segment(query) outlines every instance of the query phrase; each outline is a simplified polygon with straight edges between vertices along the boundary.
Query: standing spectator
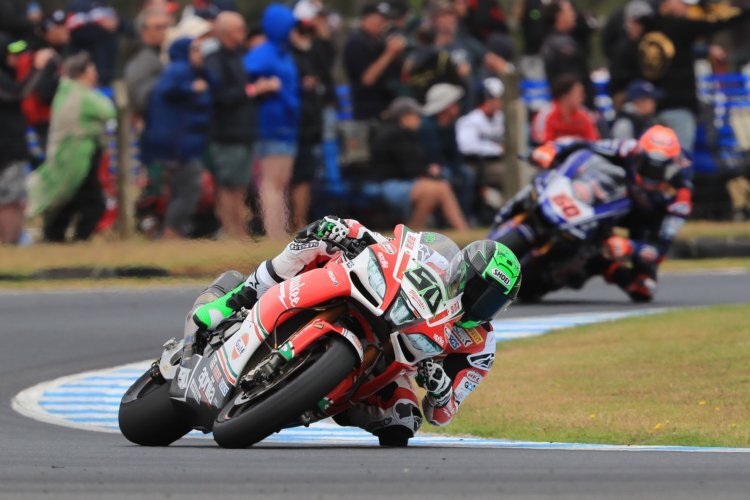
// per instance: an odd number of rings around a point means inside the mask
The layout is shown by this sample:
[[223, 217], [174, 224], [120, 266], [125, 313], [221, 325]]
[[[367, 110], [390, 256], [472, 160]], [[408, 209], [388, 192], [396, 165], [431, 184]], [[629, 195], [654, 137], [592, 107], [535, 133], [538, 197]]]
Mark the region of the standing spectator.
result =
[[179, 238], [191, 236], [193, 228], [192, 218], [200, 198], [203, 166], [202, 160], [206, 151], [211, 118], [213, 81], [212, 75], [203, 68], [200, 42], [185, 38], [175, 41], [169, 49], [170, 60], [152, 92], [148, 107], [146, 128], [142, 137], [142, 157], [144, 162], [161, 161], [164, 165], [165, 181], [169, 188], [169, 200], [165, 215], [164, 238]]
[[440, 165], [429, 163], [426, 152], [420, 141], [419, 130], [421, 119], [421, 108], [413, 98], [401, 97], [394, 100], [385, 113], [389, 121], [378, 132], [373, 142], [372, 177], [378, 184], [367, 184], [364, 190], [375, 192], [381, 195], [386, 203], [398, 211], [400, 217], [409, 217], [408, 222], [409, 227], [416, 229], [424, 227], [430, 215], [439, 208], [450, 226], [461, 231], [469, 228], [451, 186], [443, 177]]
[[296, 65], [288, 47], [290, 34], [296, 22], [291, 9], [280, 4], [271, 4], [265, 9], [262, 20], [263, 30], [267, 37], [267, 41], [248, 54], [244, 60], [245, 70], [252, 79], [277, 77], [280, 82], [279, 91], [270, 94], [261, 101], [259, 108], [259, 140], [255, 151], [261, 162], [262, 177], [259, 189], [262, 215], [266, 233], [271, 239], [280, 240], [287, 238], [288, 209], [286, 202], [286, 192], [289, 186], [294, 159], [297, 153], [297, 145], [300, 109], [299, 94], [299, 83]]
[[664, 92], [664, 97], [659, 104], [658, 120], [674, 130], [683, 149], [690, 153], [693, 151], [696, 129], [696, 115], [698, 106], [694, 65], [695, 61], [694, 44], [698, 38], [708, 36], [750, 18], [750, 8], [739, 9], [730, 17], [724, 19], [706, 20], [700, 21], [687, 18], [689, 4], [696, 3], [685, 0], [659, 0], [657, 15], [649, 20], [646, 25], [646, 32], [639, 44], [640, 65], [642, 76]]
[[139, 121], [145, 118], [147, 107], [151, 93], [163, 69], [163, 65], [160, 58], [160, 54], [170, 25], [170, 16], [164, 9], [153, 7], [142, 11], [136, 19], [136, 26], [141, 36], [141, 46], [137, 53], [127, 62], [124, 72], [124, 78], [128, 92], [130, 106]]
[[215, 20], [221, 12], [226, 11], [236, 12], [237, 10], [236, 4], [234, 0], [192, 0], [191, 4], [185, 7], [182, 14], [183, 18], [195, 16], [211, 21]]
[[[166, 9], [165, 3], [157, 4], [153, 2], [151, 6], [147, 5], [137, 16], [135, 24], [141, 39], [140, 48], [128, 61], [124, 69], [124, 79], [128, 94], [134, 129], [139, 136], [144, 130], [150, 96], [164, 68], [161, 56], [165, 43], [167, 32], [173, 21], [173, 17]], [[148, 206], [151, 201], [159, 199], [162, 193], [162, 163], [157, 161], [149, 161], [142, 155], [141, 159], [145, 170], [146, 184], [141, 192], [137, 205], [137, 212], [142, 212], [144, 206]], [[151, 228], [155, 234], [157, 228], [156, 224], [150, 226], [146, 223], [140, 227], [148, 233]]]
[[443, 175], [450, 180], [457, 193], [462, 210], [466, 214], [470, 214], [474, 193], [474, 172], [464, 164], [457, 142], [455, 125], [461, 111], [460, 101], [464, 95], [463, 89], [457, 86], [442, 83], [435, 85], [428, 90], [423, 111], [425, 117], [422, 121], [420, 129], [420, 137], [427, 152], [427, 156], [429, 164], [436, 164], [441, 167]]
[[455, 7], [455, 2], [448, 0], [433, 0], [431, 7], [431, 18], [435, 33], [434, 45], [436, 49], [449, 52], [451, 60], [456, 67], [459, 75], [463, 80], [464, 88], [468, 89], [466, 103], [470, 108], [476, 104], [476, 90], [479, 86], [481, 73], [485, 67], [492, 74], [497, 75], [504, 71], [506, 62], [494, 53], [489, 51], [479, 42], [469, 35], [459, 30], [459, 17]]
[[69, 225], [76, 218], [74, 240], [88, 240], [93, 233], [105, 208], [104, 196], [98, 177], [98, 165], [104, 145], [104, 132], [106, 123], [115, 118], [115, 109], [110, 100], [96, 90], [97, 78], [96, 67], [87, 53], [80, 53], [67, 59], [64, 65], [64, 77], [61, 81], [53, 103], [49, 142], [46, 162], [29, 177], [30, 204], [27, 213], [32, 216], [44, 212], [44, 235], [47, 242], [63, 242]]
[[255, 85], [248, 85], [243, 60], [245, 52], [244, 43], [247, 35], [245, 20], [236, 12], [222, 12], [216, 18], [215, 29], [220, 45], [219, 50], [206, 58], [205, 66], [216, 77], [216, 84], [209, 150], [217, 186], [216, 213], [227, 237], [238, 239], [245, 236], [248, 216], [245, 197], [252, 180], [253, 146], [257, 138], [257, 112], [255, 99], [267, 92], [275, 92], [281, 87], [277, 77], [256, 80]]
[[97, 68], [100, 86], [109, 86], [114, 76], [115, 66], [117, 55], [117, 32], [120, 26], [120, 20], [115, 10], [107, 0], [72, 0], [67, 9], [68, 14], [67, 25], [71, 33], [71, 53], [85, 51], [89, 53]]
[[656, 124], [655, 116], [658, 100], [663, 96], [650, 82], [638, 80], [631, 83], [627, 91], [627, 99], [623, 108], [618, 114], [616, 119], [612, 126], [611, 135], [613, 139], [625, 140], [630, 139], [639, 139], [644, 132]]
[[0, 32], [4, 32], [10, 37], [17, 40], [24, 39], [32, 35], [34, 24], [29, 18], [28, 11], [28, 0], [2, 0], [0, 3]]
[[20, 56], [27, 48], [26, 41], [15, 41], [3, 33], [0, 33], [0, 244], [16, 244], [22, 232], [23, 218], [23, 211], [26, 194], [24, 183], [24, 177], [28, 156], [25, 134], [25, 122], [21, 107], [21, 101], [32, 92], [38, 80], [41, 68], [45, 66], [51, 56], [50, 52], [41, 51], [37, 53], [33, 69], [27, 76], [26, 80], [19, 83], [16, 77], [16, 72]]
[[486, 42], [491, 35], [497, 33], [508, 34], [508, 29], [506, 16], [498, 0], [457, 0], [456, 4], [461, 6], [466, 12], [462, 17], [465, 21], [466, 27], [470, 35], [482, 42]]
[[[169, 60], [167, 51], [177, 39], [188, 38], [203, 42], [209, 40], [213, 33], [213, 23], [198, 16], [188, 16], [181, 19], [178, 24], [171, 27], [167, 32], [166, 39], [162, 46], [162, 61], [165, 62]], [[212, 44], [209, 42], [209, 46]]]
[[40, 41], [40, 49], [34, 52], [25, 53], [19, 61], [18, 74], [19, 80], [24, 80], [33, 68], [33, 61], [39, 50], [51, 51], [52, 56], [42, 69], [34, 91], [23, 101], [22, 106], [28, 125], [34, 129], [40, 147], [39, 156], [43, 158], [43, 152], [46, 148], [50, 121], [50, 107], [55, 96], [62, 72], [62, 64], [67, 53], [70, 40], [70, 33], [65, 23], [66, 17], [63, 11], [59, 10], [44, 18], [41, 25], [43, 37]]
[[367, 120], [379, 117], [395, 96], [403, 63], [402, 55], [407, 47], [407, 42], [404, 36], [397, 33], [383, 38], [386, 32], [388, 19], [391, 14], [391, 7], [387, 2], [367, 3], [362, 10], [359, 29], [352, 33], [346, 43], [343, 55], [343, 63], [351, 86], [353, 115], [355, 120]]
[[327, 51], [321, 51], [320, 46], [315, 44], [315, 26], [309, 21], [300, 20], [291, 34], [292, 50], [299, 76], [301, 92], [301, 114], [297, 156], [293, 168], [291, 197], [292, 207], [292, 225], [294, 229], [300, 229], [308, 223], [307, 218], [310, 204], [311, 186], [322, 160], [321, 144], [323, 139], [323, 114], [326, 101], [331, 97], [329, 64], [326, 60]]
[[552, 98], [552, 103], [540, 111], [534, 119], [532, 125], [532, 139], [535, 143], [539, 144], [565, 137], [574, 137], [593, 141], [599, 139], [599, 134], [593, 119], [584, 106], [585, 96], [584, 87], [577, 75], [563, 75], [553, 82], [551, 90]]
[[502, 81], [495, 77], [489, 77], [482, 82], [481, 90], [482, 100], [479, 106], [458, 120], [456, 124], [457, 142], [460, 150], [467, 164], [473, 167], [477, 173], [477, 185], [482, 186], [488, 185], [498, 188], [502, 186], [503, 166], [502, 160], [504, 152], [503, 141], [505, 129], [504, 124], [504, 115], [502, 111], [502, 99], [504, 88]]
[[610, 63], [609, 67], [610, 73], [609, 91], [612, 95], [615, 108], [619, 109], [622, 105], [626, 90], [631, 82], [640, 79], [640, 71], [638, 63], [638, 44], [644, 32], [644, 20], [652, 16], [654, 11], [650, 4], [645, 0], [630, 0], [618, 18], [622, 24], [621, 28], [622, 32], [618, 37], [618, 31], [610, 35], [614, 39], [610, 42], [609, 51]]
[[588, 55], [572, 35], [576, 27], [577, 15], [572, 3], [568, 0], [555, 0], [544, 9], [544, 16], [550, 32], [545, 38], [540, 50], [544, 63], [545, 71], [548, 82], [553, 82], [564, 74], [575, 74], [584, 87], [588, 104], [593, 105], [594, 90], [590, 79], [588, 61]]

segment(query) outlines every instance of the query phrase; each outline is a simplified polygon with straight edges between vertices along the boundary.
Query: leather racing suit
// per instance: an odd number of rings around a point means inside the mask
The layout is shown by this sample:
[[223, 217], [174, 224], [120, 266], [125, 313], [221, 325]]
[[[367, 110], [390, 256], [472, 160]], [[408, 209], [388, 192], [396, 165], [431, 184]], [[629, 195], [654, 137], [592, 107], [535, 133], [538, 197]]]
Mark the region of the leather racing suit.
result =
[[[680, 164], [674, 173], [656, 189], [646, 189], [635, 166], [639, 143], [635, 140], [616, 140], [588, 141], [565, 139], [545, 144], [534, 151], [531, 157], [532, 162], [545, 169], [559, 165], [575, 151], [586, 148], [603, 157], [613, 164], [621, 167], [625, 171], [628, 193], [632, 206], [630, 212], [615, 225], [628, 230], [628, 238], [613, 236], [606, 241], [603, 255], [592, 259], [588, 262], [586, 271], [589, 276], [602, 275], [607, 282], [616, 284], [636, 302], [644, 302], [652, 300], [655, 293], [658, 267], [665, 258], [673, 240], [692, 211], [692, 182], [687, 160]], [[527, 186], [505, 205], [496, 218], [494, 223], [499, 224], [508, 220], [522, 210], [531, 186]], [[630, 260], [630, 266], [626, 265], [626, 259]]]
[[[454, 325], [442, 353], [431, 361], [441, 366], [443, 374], [450, 379], [439, 398], [428, 391], [422, 401], [421, 407], [428, 422], [437, 426], [445, 426], [452, 420], [461, 404], [486, 376], [494, 361], [496, 342], [490, 324], [467, 329]], [[420, 428], [423, 419], [417, 394], [411, 376], [404, 375], [365, 401], [334, 417], [338, 424], [359, 427], [379, 437], [382, 444], [407, 440]], [[268, 290], [275, 285], [310, 270], [324, 265], [336, 255], [338, 249], [317, 236], [313, 228], [319, 226], [320, 221], [311, 224], [289, 243], [281, 253], [272, 259], [264, 261], [245, 281], [243, 285], [234, 290], [241, 304], [232, 304], [232, 298], [227, 301], [230, 308], [250, 307]], [[368, 229], [355, 220], [343, 220], [331, 217], [345, 224], [348, 229], [347, 238], [376, 243], [388, 241], [385, 237]], [[215, 317], [213, 313], [201, 323], [191, 311], [187, 323], [197, 322], [201, 328], [212, 330], [223, 317]], [[216, 292], [209, 293], [209, 289], [197, 299], [193, 311], [219, 296]]]

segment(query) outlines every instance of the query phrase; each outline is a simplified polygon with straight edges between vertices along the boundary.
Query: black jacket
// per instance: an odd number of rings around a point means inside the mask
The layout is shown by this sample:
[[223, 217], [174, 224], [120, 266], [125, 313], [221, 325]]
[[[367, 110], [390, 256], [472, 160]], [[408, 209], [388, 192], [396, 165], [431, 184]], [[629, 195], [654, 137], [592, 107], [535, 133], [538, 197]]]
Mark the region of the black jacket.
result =
[[212, 73], [217, 82], [217, 89], [214, 95], [214, 108], [210, 135], [212, 141], [223, 143], [239, 143], [251, 145], [257, 139], [257, 110], [255, 100], [247, 96], [246, 87], [248, 81], [243, 61], [244, 52], [240, 50], [230, 51], [223, 47], [207, 57], [204, 64], [206, 69]]
[[24, 39], [32, 35], [33, 25], [27, 18], [27, 0], [2, 0], [0, 3], [0, 31], [4, 32], [14, 39]]
[[697, 95], [695, 79], [693, 46], [697, 38], [707, 36], [741, 22], [750, 17], [750, 9], [745, 8], [738, 16], [718, 21], [700, 21], [669, 16], [652, 18], [644, 21], [646, 25], [646, 32], [639, 44], [639, 63], [642, 76], [664, 91], [664, 98], [660, 100], [659, 109], [689, 108], [697, 111]]
[[[319, 144], [322, 140], [323, 120], [323, 110], [330, 98], [333, 81], [329, 58], [330, 54], [327, 47], [322, 47], [316, 43], [308, 50], [302, 50], [296, 47], [292, 47], [292, 52], [300, 81], [301, 103], [301, 110], [298, 140], [300, 144], [309, 145]], [[308, 86], [305, 82], [314, 77], [315, 86]]]
[[367, 86], [362, 83], [361, 78], [367, 70], [383, 53], [386, 45], [382, 39], [371, 37], [360, 30], [352, 32], [346, 43], [343, 55], [343, 62], [351, 87], [351, 101], [354, 117], [358, 120], [364, 120], [379, 117], [396, 95], [403, 62], [401, 58], [394, 60], [385, 70], [373, 85]]
[[428, 167], [427, 154], [420, 140], [419, 132], [403, 128], [390, 123], [382, 126], [373, 140], [372, 147], [372, 160], [371, 179], [376, 180], [401, 179], [412, 180], [427, 174]]
[[26, 122], [21, 107], [21, 101], [33, 91], [39, 77], [39, 72], [33, 68], [25, 80], [20, 83], [16, 81], [16, 71], [5, 64], [7, 57], [7, 46], [11, 42], [11, 38], [4, 34], [0, 34], [0, 171], [14, 161], [25, 160], [29, 157], [26, 141]]

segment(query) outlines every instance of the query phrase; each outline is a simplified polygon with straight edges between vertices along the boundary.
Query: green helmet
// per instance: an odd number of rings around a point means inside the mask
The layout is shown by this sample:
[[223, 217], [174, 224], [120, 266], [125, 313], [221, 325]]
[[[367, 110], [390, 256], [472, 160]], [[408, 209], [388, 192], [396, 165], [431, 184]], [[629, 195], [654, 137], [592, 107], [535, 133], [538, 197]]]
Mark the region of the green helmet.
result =
[[503, 244], [488, 240], [481, 240], [472, 243], [463, 249], [461, 253], [463, 271], [459, 291], [463, 291], [462, 299], [463, 315], [458, 325], [465, 328], [471, 328], [490, 321], [494, 319], [507, 308], [516, 298], [521, 285], [521, 267], [517, 258], [511, 250]]

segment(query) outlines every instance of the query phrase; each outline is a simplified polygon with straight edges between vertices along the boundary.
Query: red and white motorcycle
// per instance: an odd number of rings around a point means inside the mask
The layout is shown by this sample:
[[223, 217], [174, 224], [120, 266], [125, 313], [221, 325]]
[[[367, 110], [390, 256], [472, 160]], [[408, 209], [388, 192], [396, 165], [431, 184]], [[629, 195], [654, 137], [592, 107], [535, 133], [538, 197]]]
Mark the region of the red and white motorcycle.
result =
[[362, 248], [345, 248], [322, 268], [311, 270], [269, 289], [250, 310], [243, 310], [224, 320], [210, 337], [201, 352], [190, 357], [188, 367], [180, 367], [184, 342], [168, 341], [159, 360], [131, 386], [122, 399], [119, 414], [119, 426], [124, 436], [138, 445], [167, 446], [193, 429], [212, 432], [220, 447], [245, 448], [284, 428], [307, 424], [341, 413], [379, 391], [404, 374], [415, 372], [419, 361], [439, 355], [446, 349], [452, 325], [463, 314], [457, 286], [461, 250], [446, 236], [430, 232], [413, 232], [401, 224], [395, 228], [395, 240]]

